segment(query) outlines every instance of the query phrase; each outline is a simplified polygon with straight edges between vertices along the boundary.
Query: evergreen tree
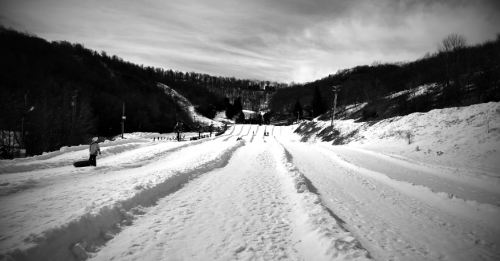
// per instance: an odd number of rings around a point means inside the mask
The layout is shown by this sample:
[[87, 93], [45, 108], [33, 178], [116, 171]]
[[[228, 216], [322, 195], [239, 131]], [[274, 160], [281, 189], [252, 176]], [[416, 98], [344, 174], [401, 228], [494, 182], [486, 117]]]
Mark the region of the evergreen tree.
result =
[[299, 100], [297, 100], [294, 106], [293, 111], [293, 115], [299, 119], [303, 117], [303, 110]]
[[230, 102], [228, 97], [225, 97], [223, 100], [225, 107], [226, 111], [225, 114], [227, 119], [232, 119], [236, 114], [234, 108], [234, 107]]
[[238, 117], [236, 121], [236, 123], [241, 123], [241, 124], [245, 123], [245, 116], [243, 112], [240, 112], [238, 115]]
[[272, 112], [266, 112], [263, 117], [264, 123], [266, 124], [270, 124], [271, 116], [272, 116]]
[[315, 87], [315, 88], [311, 102], [312, 112], [313, 110], [313, 116], [316, 117], [326, 112], [326, 108], [323, 97], [320, 91], [318, 86]]
[[241, 97], [239, 97], [234, 101], [234, 105], [233, 105], [235, 112], [235, 114], [242, 112], [243, 108], [241, 100]]
[[259, 113], [257, 113], [257, 124], [259, 124], [259, 125], [263, 123], [263, 118], [261, 114]]

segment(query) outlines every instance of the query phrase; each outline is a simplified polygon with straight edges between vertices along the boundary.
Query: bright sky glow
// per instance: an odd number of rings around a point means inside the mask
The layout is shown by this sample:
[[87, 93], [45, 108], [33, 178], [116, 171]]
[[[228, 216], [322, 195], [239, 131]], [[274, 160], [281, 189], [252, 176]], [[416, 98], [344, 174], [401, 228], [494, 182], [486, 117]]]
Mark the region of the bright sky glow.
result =
[[145, 0], [100, 1], [96, 0], [0, 0], [0, 24], [21, 31], [27, 31], [50, 41], [61, 40], [82, 44], [88, 48], [118, 56], [130, 62], [169, 69], [223, 76], [284, 82], [301, 82], [314, 81], [338, 70], [371, 63], [375, 61], [390, 62], [414, 60], [436, 50], [439, 42], [448, 34], [457, 33], [465, 36], [471, 45], [495, 38], [500, 31], [500, 2], [496, 0], [456, 0], [436, 1], [396, 0], [364, 1], [316, 0], [303, 1], [295, 0], [256, 0], [252, 1], [202, 0], [175, 1]]

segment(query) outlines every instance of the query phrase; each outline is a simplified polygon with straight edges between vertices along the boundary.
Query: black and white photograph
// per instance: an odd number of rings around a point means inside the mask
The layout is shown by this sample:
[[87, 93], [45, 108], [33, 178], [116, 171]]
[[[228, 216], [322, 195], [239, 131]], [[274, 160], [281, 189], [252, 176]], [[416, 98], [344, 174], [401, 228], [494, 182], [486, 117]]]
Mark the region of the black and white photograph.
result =
[[309, 261], [346, 260], [367, 261], [500, 261], [500, 0], [195, 0], [0, 0], [0, 261]]

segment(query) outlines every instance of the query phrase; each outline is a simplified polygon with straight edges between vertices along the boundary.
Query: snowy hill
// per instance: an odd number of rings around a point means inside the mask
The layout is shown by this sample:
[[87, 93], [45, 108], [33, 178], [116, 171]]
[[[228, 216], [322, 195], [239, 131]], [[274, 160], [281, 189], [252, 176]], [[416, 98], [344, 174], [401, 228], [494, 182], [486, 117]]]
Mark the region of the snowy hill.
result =
[[187, 109], [188, 113], [190, 114], [193, 121], [194, 122], [199, 122], [207, 126], [212, 124], [215, 126], [220, 126], [224, 125], [220, 122], [209, 119], [202, 115], [197, 112], [191, 102], [171, 88], [164, 84], [160, 83], [158, 83], [158, 87], [164, 90], [166, 94], [167, 94], [173, 97], [182, 107]]
[[302, 136], [301, 141], [305, 142], [320, 141], [330, 141], [336, 144], [346, 144], [357, 147], [374, 150], [380, 152], [421, 160], [429, 161], [435, 164], [458, 165], [464, 167], [468, 166], [494, 173], [500, 173], [500, 164], [498, 160], [500, 156], [500, 103], [487, 103], [463, 107], [434, 110], [427, 113], [414, 113], [406, 116], [387, 119], [375, 123], [367, 122], [357, 122], [353, 120], [339, 120], [334, 122], [334, 132], [331, 131], [331, 121], [324, 121], [304, 122], [298, 126], [297, 132]]
[[[39, 156], [0, 162], [0, 259], [9, 260], [329, 260], [498, 260], [500, 256], [500, 185], [497, 159], [500, 131], [499, 102], [459, 108], [453, 108], [389, 119], [373, 124], [339, 121], [334, 122], [339, 136], [333, 136], [327, 122], [318, 121], [292, 126], [234, 125], [223, 135], [195, 141], [175, 142], [169, 139], [174, 134], [163, 134], [159, 141], [154, 133], [129, 133], [126, 139], [101, 143], [102, 155], [97, 158], [97, 167], [73, 168], [71, 162], [88, 157], [88, 147], [84, 145], [65, 148]], [[406, 138], [407, 130], [414, 134], [410, 145]], [[342, 145], [332, 146], [334, 139]]]

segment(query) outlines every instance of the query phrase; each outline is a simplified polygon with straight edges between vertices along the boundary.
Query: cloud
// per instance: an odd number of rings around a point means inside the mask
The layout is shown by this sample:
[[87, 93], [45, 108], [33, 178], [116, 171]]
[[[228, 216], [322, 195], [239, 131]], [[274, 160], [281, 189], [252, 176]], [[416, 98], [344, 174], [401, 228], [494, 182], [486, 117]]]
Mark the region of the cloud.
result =
[[492, 38], [498, 31], [497, 26], [500, 22], [500, 1], [475, 0], [471, 1], [459, 0], [432, 1], [402, 0], [380, 0], [376, 1], [360, 0], [343, 1], [321, 0], [263, 0], [241, 1], [213, 0], [168, 1], [154, 0], [144, 1], [122, 0], [105, 1], [91, 0], [84, 1], [72, 0], [0, 0], [0, 23], [22, 31], [29, 31], [49, 40], [63, 40], [82, 43], [88, 48], [113, 54], [135, 63], [183, 71], [193, 71], [231, 77], [300, 82], [312, 81], [342, 69], [379, 61], [396, 61], [413, 60], [435, 50], [440, 40], [450, 33], [462, 34], [473, 44]]

